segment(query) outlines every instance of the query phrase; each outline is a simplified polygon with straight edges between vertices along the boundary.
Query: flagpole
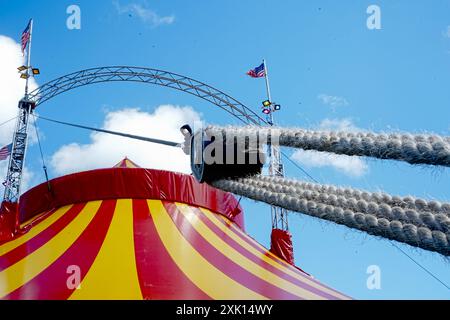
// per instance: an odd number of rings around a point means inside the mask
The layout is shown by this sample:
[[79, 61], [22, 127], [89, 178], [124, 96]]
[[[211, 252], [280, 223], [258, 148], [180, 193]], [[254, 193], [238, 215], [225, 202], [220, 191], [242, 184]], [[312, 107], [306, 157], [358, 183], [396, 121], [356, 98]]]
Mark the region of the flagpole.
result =
[[[265, 76], [265, 80], [267, 96], [269, 101], [272, 102], [270, 88], [269, 78], [267, 64], [265, 60], [266, 59], [263, 59], [264, 71]], [[269, 114], [272, 116], [272, 113]]]
[[[271, 96], [269, 79], [268, 74], [268, 70], [266, 61], [263, 58], [262, 63], [263, 61], [264, 71], [264, 75], [266, 88], [267, 98], [270, 104], [271, 102], [272, 104]], [[272, 175], [273, 173], [273, 159], [273, 148], [272, 144], [269, 144], [268, 147], [269, 157], [270, 155], [269, 174]], [[273, 122], [272, 109], [268, 117], [269, 119], [269, 124], [273, 126]]]
[[30, 37], [28, 43], [26, 74], [25, 94], [23, 99], [19, 101], [19, 109], [16, 126], [13, 137], [12, 149], [9, 160], [7, 175], [5, 182], [5, 185], [3, 201], [10, 202], [18, 202], [20, 197], [20, 190], [26, 152], [27, 142], [28, 117], [31, 112], [32, 104], [28, 99], [29, 79], [32, 74], [31, 61], [31, 52], [33, 23], [33, 19], [30, 19]]
[[31, 75], [30, 73], [31, 67], [31, 50], [32, 42], [33, 24], [33, 19], [31, 19], [30, 22], [30, 37], [28, 45], [27, 58], [27, 75], [25, 89], [25, 99], [29, 98], [28, 97], [28, 89], [29, 79]]

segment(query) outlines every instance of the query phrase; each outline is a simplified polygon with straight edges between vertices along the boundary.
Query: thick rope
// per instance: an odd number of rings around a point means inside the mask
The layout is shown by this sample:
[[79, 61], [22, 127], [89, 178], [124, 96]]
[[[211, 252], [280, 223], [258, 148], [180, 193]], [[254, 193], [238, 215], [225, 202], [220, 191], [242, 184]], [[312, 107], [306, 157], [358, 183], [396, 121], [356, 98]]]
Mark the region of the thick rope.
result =
[[[426, 227], [433, 231], [435, 230], [450, 234], [450, 219], [447, 215], [440, 212], [428, 212], [415, 207], [405, 209], [396, 205], [392, 205], [386, 202], [375, 193], [370, 193], [364, 192], [367, 198], [354, 198], [351, 193], [345, 193], [347, 189], [334, 187], [335, 194], [324, 191], [328, 188], [322, 188], [317, 184], [312, 187], [306, 186], [302, 186], [302, 182], [293, 180], [283, 181], [284, 179], [269, 177], [251, 177], [253, 178], [239, 179], [238, 181], [258, 188], [267, 189], [277, 193], [284, 193], [302, 199], [310, 200], [344, 209], [348, 209], [357, 212], [372, 214], [379, 218], [385, 218], [389, 220], [398, 220], [407, 223], [411, 223], [418, 227]], [[355, 193], [363, 193], [358, 190], [349, 189]], [[422, 203], [428, 203], [426, 200], [418, 199]]]
[[327, 185], [316, 183], [305, 182], [293, 179], [263, 176], [254, 176], [253, 180], [275, 183], [285, 184], [297, 188], [317, 191], [340, 196], [344, 196], [348, 198], [361, 199], [370, 202], [374, 202], [378, 204], [387, 204], [394, 207], [399, 207], [405, 209], [413, 209], [419, 211], [431, 212], [437, 214], [444, 214], [450, 217], [450, 203], [443, 203], [432, 200], [430, 201], [410, 196], [405, 197], [393, 196], [383, 192], [368, 192], [361, 190], [350, 188], [344, 188], [331, 185]]
[[[263, 188], [245, 183], [240, 181], [224, 180], [213, 182], [214, 187], [230, 192], [255, 200], [260, 201], [287, 209], [330, 221], [374, 235], [401, 242], [428, 250], [437, 252], [450, 257], [450, 233], [437, 230], [432, 230], [426, 226], [417, 226], [414, 224], [399, 220], [394, 216], [379, 217], [375, 214], [362, 212], [358, 210], [348, 207], [323, 203], [316, 200], [310, 200], [298, 197], [294, 192], [294, 194], [279, 192], [275, 192], [270, 188]], [[376, 213], [381, 213], [377, 209]]]
[[261, 136], [266, 136], [273, 139], [279, 138], [278, 143], [282, 146], [340, 154], [352, 156], [364, 156], [382, 159], [388, 159], [404, 161], [413, 164], [420, 164], [450, 166], [450, 137], [442, 137], [438, 135], [425, 134], [413, 135], [408, 133], [404, 134], [376, 134], [368, 132], [340, 132], [318, 131], [299, 129], [244, 127], [220, 127], [210, 126], [206, 130], [209, 135], [217, 135], [225, 133], [229, 135], [245, 137], [253, 136], [257, 133]]

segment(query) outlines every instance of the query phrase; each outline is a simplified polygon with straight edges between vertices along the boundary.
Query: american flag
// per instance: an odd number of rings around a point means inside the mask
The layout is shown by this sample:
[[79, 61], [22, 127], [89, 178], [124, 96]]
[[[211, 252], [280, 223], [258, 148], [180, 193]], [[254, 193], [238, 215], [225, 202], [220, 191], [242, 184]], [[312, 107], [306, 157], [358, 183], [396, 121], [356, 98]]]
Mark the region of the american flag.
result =
[[12, 143], [0, 149], [0, 161], [5, 160], [8, 158], [12, 151]]
[[261, 65], [247, 72], [247, 75], [251, 76], [249, 77], [258, 78], [265, 77], [266, 73], [265, 72], [265, 66], [263, 62]]
[[31, 18], [26, 28], [23, 32], [21, 38], [21, 43], [22, 53], [24, 54], [26, 48], [31, 36], [31, 25], [32, 21]]

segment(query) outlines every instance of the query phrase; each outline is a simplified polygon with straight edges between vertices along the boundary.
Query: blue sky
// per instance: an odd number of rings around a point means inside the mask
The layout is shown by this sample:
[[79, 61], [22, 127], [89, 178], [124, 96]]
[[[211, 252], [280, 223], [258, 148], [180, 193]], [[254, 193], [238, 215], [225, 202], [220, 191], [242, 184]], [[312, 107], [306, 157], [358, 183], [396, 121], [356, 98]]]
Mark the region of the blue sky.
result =
[[[387, 132], [391, 131], [432, 132], [449, 136], [450, 102], [450, 1], [439, 0], [425, 1], [378, 0], [340, 1], [144, 1], [132, 0], [110, 1], [22, 1], [0, 0], [0, 35], [18, 40], [30, 16], [35, 20], [32, 61], [43, 72], [36, 80], [40, 84], [70, 72], [91, 67], [111, 65], [146, 66], [175, 72], [203, 81], [228, 93], [259, 113], [259, 103], [265, 98], [264, 81], [245, 76], [245, 72], [265, 58], [268, 62], [273, 99], [282, 104], [282, 110], [275, 115], [279, 125], [315, 128], [331, 124]], [[450, 299], [450, 291], [418, 267], [388, 242], [352, 230], [291, 212], [289, 221], [293, 237], [297, 264], [323, 282], [358, 299]], [[160, 105], [191, 106], [207, 123], [238, 124], [229, 115], [197, 98], [168, 89], [139, 84], [120, 83], [86, 87], [60, 96], [40, 106], [39, 113], [48, 117], [102, 127], [108, 113], [134, 107], [150, 114]], [[331, 166], [317, 166], [317, 162], [303, 158], [301, 164], [320, 182], [354, 187], [374, 191], [380, 190], [399, 195], [412, 195], [446, 201], [450, 200], [450, 173], [448, 168], [415, 167], [397, 162], [360, 159], [363, 169], [356, 174]], [[40, 127], [47, 162], [62, 146], [74, 142], [87, 145], [92, 142], [90, 134], [41, 122]], [[270, 224], [270, 209], [265, 205], [243, 200], [246, 216], [247, 231], [264, 245], [269, 246]], [[438, 255], [398, 244], [403, 250], [445, 282], [450, 285], [450, 266], [448, 261]], [[69, 30], [66, 26], [66, 7], [76, 3], [81, 9], [81, 30]], [[367, 7], [376, 3], [381, 9], [382, 30], [370, 30], [366, 27]], [[38, 148], [34, 144], [29, 148], [28, 167], [35, 173], [31, 185], [42, 181]], [[370, 290], [366, 288], [367, 268], [377, 264], [381, 270], [381, 290]], [[308, 179], [287, 161], [287, 176]], [[50, 165], [50, 176], [57, 176], [59, 171]], [[133, 4], [146, 10], [140, 16]], [[112, 164], [121, 159], [111, 159]]]

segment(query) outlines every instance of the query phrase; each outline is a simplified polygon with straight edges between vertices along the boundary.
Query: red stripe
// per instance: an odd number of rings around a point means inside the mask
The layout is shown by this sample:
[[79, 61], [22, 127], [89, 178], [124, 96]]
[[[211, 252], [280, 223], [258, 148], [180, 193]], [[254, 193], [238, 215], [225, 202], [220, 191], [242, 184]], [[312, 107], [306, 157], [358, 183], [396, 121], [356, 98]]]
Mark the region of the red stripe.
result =
[[244, 241], [255, 249], [261, 254], [265, 254], [271, 259], [280, 265], [288, 268], [295, 272], [304, 277], [306, 275], [303, 273], [295, 267], [294, 267], [283, 260], [280, 260], [270, 254], [255, 243], [256, 241], [248, 235], [246, 234], [238, 228], [236, 228], [236, 229], [232, 227], [233, 223], [233, 222], [229, 221], [227, 222], [222, 219], [223, 218], [218, 217], [214, 217], [215, 220], [222, 224], [229, 229], [236, 235]]
[[[192, 211], [196, 214], [197, 218], [199, 219], [220, 238], [235, 250], [248, 259], [252, 261], [269, 272], [274, 274], [281, 278], [302, 288], [308, 291], [323, 297], [327, 299], [337, 299], [337, 297], [329, 294], [298, 279], [284, 272], [251, 253], [219, 228], [213, 223], [197, 208], [191, 207]], [[269, 252], [264, 252], [261, 254], [267, 256]]]
[[28, 241], [5, 254], [0, 257], [0, 272], [21, 260], [35, 251], [47, 243], [51, 239], [56, 235], [70, 223], [80, 212], [84, 208], [85, 204], [77, 204], [72, 207], [61, 217], [55, 222], [43, 231]]
[[[167, 300], [171, 299], [178, 300], [194, 299], [205, 300], [210, 298], [185, 276], [171, 258], [159, 237], [150, 213], [146, 200], [133, 200], [134, 228], [134, 235], [137, 271], [142, 294], [145, 299], [154, 299]], [[158, 215], [163, 213], [154, 213]]]
[[268, 250], [263, 249], [254, 242], [258, 242], [250, 236], [246, 234], [239, 228], [232, 228], [233, 223], [230, 221], [227, 222], [222, 219], [216, 216], [215, 219], [225, 226], [230, 229], [239, 237], [244, 241], [262, 254], [266, 254], [269, 258], [277, 263], [282, 266], [288, 268], [292, 271], [303, 277], [308, 277], [313, 281], [320, 284], [318, 281], [310, 277], [309, 275], [298, 268], [297, 267], [287, 263], [287, 262], [280, 258], [276, 258], [274, 255], [267, 252]]
[[266, 256], [274, 261], [280, 265], [288, 268], [302, 277], [307, 278], [317, 284], [338, 294], [345, 296], [345, 295], [326, 285], [320, 282], [316, 279], [309, 276], [303, 272], [295, 266], [289, 264], [283, 260], [278, 259], [271, 254], [270, 254], [255, 243], [257, 241], [252, 238], [248, 235], [244, 233], [241, 229], [237, 227], [236, 228], [232, 228], [233, 222], [229, 221], [226, 222], [225, 220], [219, 217], [213, 217], [215, 219], [228, 228], [236, 235], [248, 244], [261, 253], [266, 255]]
[[70, 275], [67, 272], [67, 268], [72, 265], [79, 266], [81, 273], [81, 281], [85, 277], [96, 257], [102, 245], [105, 238], [114, 214], [116, 200], [106, 200], [101, 203], [100, 207], [95, 216], [80, 236], [62, 256], [37, 276], [4, 298], [4, 299], [31, 300], [37, 299], [42, 300], [63, 300], [69, 298], [74, 290], [67, 287], [67, 281]]
[[19, 223], [28, 220], [34, 216], [51, 208], [58, 208], [68, 204], [89, 202], [94, 200], [115, 199], [160, 199], [168, 201], [175, 201], [206, 208], [212, 211], [220, 213], [229, 218], [243, 229], [243, 213], [236, 198], [231, 194], [214, 188], [206, 184], [199, 184], [193, 176], [166, 171], [137, 168], [112, 168], [110, 169], [100, 169], [72, 174], [51, 180], [53, 193], [49, 193], [47, 183], [42, 184], [26, 192], [21, 198], [19, 205]]
[[297, 300], [302, 298], [286, 291], [279, 287], [275, 286], [256, 276], [237, 264], [214, 247], [194, 229], [190, 223], [178, 209], [175, 204], [167, 202], [163, 202], [167, 211], [177, 227], [187, 241], [210, 263], [222, 272], [244, 286], [270, 299], [281, 299], [285, 300], [289, 299], [293, 299]]
[[18, 230], [17, 233], [17, 238], [27, 234], [30, 229], [36, 226], [47, 219], [48, 218], [57, 210], [59, 210], [56, 208], [51, 210], [50, 210], [41, 214], [39, 214], [30, 221], [24, 222]]

